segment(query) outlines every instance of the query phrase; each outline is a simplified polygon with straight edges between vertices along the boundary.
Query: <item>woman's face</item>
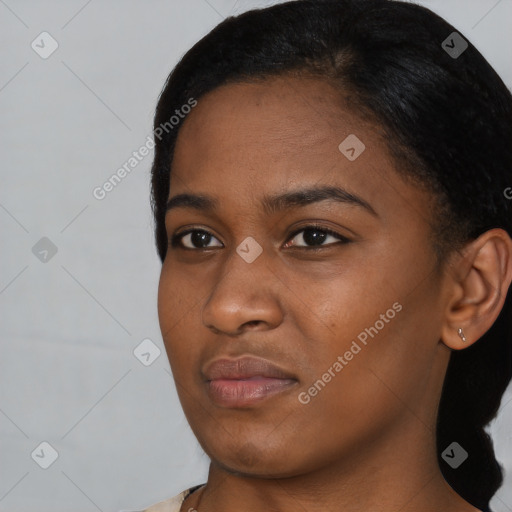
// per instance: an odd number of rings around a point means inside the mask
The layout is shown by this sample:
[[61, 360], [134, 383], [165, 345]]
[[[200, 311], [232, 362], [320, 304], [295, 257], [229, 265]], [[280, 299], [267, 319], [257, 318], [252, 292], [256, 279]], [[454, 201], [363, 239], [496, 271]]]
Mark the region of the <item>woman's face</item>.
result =
[[361, 456], [364, 449], [383, 454], [400, 447], [400, 441], [433, 438], [431, 431], [449, 352], [439, 341], [442, 317], [442, 275], [436, 271], [436, 260], [430, 239], [431, 196], [399, 178], [387, 149], [373, 127], [345, 109], [336, 92], [326, 83], [314, 79], [281, 77], [254, 84], [233, 84], [218, 88], [201, 99], [181, 127], [173, 161], [169, 200], [187, 194], [173, 202], [165, 218], [170, 245], [162, 269], [158, 299], [160, 326], [182, 406], [193, 431], [214, 464], [232, 472], [257, 476], [283, 477], [302, 474]]

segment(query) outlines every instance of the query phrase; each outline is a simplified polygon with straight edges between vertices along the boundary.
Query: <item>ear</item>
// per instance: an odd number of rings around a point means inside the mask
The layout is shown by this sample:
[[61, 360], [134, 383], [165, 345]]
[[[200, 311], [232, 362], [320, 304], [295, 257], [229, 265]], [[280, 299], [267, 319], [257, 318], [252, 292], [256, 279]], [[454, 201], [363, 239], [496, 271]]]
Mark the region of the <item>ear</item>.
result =
[[[461, 253], [457, 253], [451, 262], [450, 272], [446, 274], [449, 299], [446, 306], [441, 334], [441, 338], [445, 345], [454, 350], [459, 350], [471, 345], [484, 335], [496, 320], [503, 306], [512, 278], [512, 240], [506, 231], [497, 228], [485, 232], [475, 240], [466, 245]], [[465, 342], [458, 330], [462, 329]]]

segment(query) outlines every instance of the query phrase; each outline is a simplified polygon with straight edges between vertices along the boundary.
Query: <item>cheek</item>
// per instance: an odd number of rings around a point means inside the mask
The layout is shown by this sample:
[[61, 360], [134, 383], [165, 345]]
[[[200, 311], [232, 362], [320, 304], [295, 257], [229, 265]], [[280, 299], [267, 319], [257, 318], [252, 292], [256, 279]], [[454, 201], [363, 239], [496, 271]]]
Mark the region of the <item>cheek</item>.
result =
[[200, 304], [197, 296], [194, 292], [194, 286], [190, 283], [178, 272], [170, 272], [168, 268], [163, 267], [160, 278], [158, 289], [158, 314], [161, 333], [172, 370], [178, 374], [182, 368], [189, 368], [194, 358], [194, 345], [190, 341], [196, 338], [194, 334], [198, 327], [197, 321]]
[[167, 326], [178, 325], [183, 316], [193, 309], [198, 300], [197, 291], [197, 283], [186, 276], [182, 271], [171, 270], [170, 265], [164, 264], [160, 277], [158, 289], [158, 312], [160, 323]]
[[285, 287], [293, 292], [288, 294], [289, 301], [287, 309], [299, 330], [317, 343], [315, 350], [320, 346], [328, 353], [342, 353], [349, 348], [351, 341], [367, 328], [372, 326], [379, 320], [379, 332], [391, 321], [387, 316], [385, 325], [378, 319], [390, 309], [388, 316], [392, 319], [396, 313], [391, 307], [399, 298], [399, 294], [389, 286], [386, 286], [386, 269], [362, 265], [354, 265], [337, 275], [330, 275], [328, 279], [319, 280], [311, 278], [293, 279], [291, 275]]
[[167, 334], [171, 326], [176, 322], [177, 314], [179, 313], [176, 308], [180, 304], [176, 296], [181, 293], [181, 289], [177, 288], [177, 283], [173, 283], [170, 272], [167, 272], [164, 265], [161, 272], [158, 289], [158, 316], [162, 335], [165, 343]]
[[[321, 348], [321, 361], [317, 360], [302, 389], [301, 406], [308, 419], [307, 435], [314, 436], [321, 430], [324, 434], [332, 431], [332, 436], [323, 437], [317, 443], [324, 446], [326, 453], [335, 445], [341, 447], [376, 437], [395, 418], [411, 409], [417, 401], [416, 393], [425, 375], [421, 373], [426, 356], [405, 337], [403, 321], [407, 312], [396, 304], [389, 314], [388, 323], [380, 319], [380, 313], [371, 322], [359, 318], [351, 328], [355, 335], [347, 335], [342, 328], [337, 339], [329, 344], [328, 349]], [[383, 308], [384, 316], [389, 309]]]
[[[424, 254], [410, 255], [416, 265], [395, 254], [391, 259], [380, 255], [373, 263], [369, 261], [353, 266], [342, 275], [325, 282], [303, 281], [301, 287], [295, 287], [295, 296], [308, 297], [306, 305], [296, 300], [290, 310], [295, 312], [293, 319], [302, 334], [300, 351], [308, 355], [307, 365], [309, 369], [304, 385], [307, 391], [316, 381], [321, 392], [312, 387], [311, 394], [322, 395], [316, 406], [321, 411], [323, 402], [328, 413], [328, 403], [343, 405], [351, 418], [354, 414], [366, 415], [379, 411], [384, 414], [397, 400], [392, 391], [413, 402], [420, 383], [425, 381], [435, 353], [437, 314], [433, 303], [436, 299], [436, 284], [424, 277], [431, 264]], [[382, 409], [375, 404], [375, 396], [388, 405]], [[374, 404], [370, 409], [360, 410], [362, 404]], [[341, 410], [341, 418], [346, 416]]]

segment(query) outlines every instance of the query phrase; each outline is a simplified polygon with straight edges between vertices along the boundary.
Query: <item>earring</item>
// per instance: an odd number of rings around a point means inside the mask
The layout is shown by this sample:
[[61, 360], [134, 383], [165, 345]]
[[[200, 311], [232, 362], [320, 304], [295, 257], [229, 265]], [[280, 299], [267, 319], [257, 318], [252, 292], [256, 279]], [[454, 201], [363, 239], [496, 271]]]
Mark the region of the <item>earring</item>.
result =
[[458, 330], [458, 334], [464, 343], [466, 342], [466, 337], [464, 335], [462, 328], [459, 328]]

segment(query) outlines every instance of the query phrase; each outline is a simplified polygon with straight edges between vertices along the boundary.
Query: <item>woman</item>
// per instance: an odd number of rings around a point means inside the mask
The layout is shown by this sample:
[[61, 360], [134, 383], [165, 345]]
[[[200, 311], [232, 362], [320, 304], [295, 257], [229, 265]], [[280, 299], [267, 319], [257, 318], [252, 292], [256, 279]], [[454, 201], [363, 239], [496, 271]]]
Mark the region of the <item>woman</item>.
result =
[[183, 409], [196, 437], [211, 460], [208, 482], [147, 510], [152, 511], [343, 511], [460, 512], [486, 510], [503, 477], [484, 427], [494, 417], [511, 376], [511, 305], [508, 291], [512, 276], [511, 211], [505, 191], [512, 183], [512, 98], [505, 85], [477, 50], [448, 23], [421, 6], [390, 0], [299, 0], [228, 18], [196, 44], [171, 73], [156, 108], [152, 197], [157, 247], [163, 264], [158, 295], [161, 330]]

